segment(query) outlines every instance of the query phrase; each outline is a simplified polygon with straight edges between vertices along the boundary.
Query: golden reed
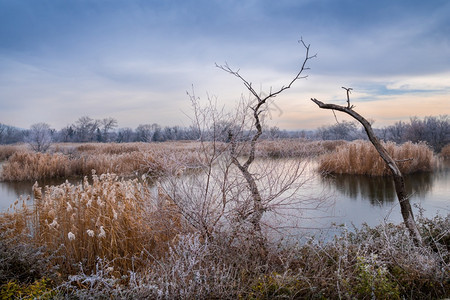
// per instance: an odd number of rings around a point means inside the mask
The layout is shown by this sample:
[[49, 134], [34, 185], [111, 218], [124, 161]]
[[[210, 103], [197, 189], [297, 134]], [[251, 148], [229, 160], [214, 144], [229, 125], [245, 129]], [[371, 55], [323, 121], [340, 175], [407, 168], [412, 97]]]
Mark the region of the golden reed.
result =
[[[381, 158], [373, 145], [368, 141], [363, 141], [360, 140], [343, 144], [337, 147], [335, 151], [327, 153], [320, 157], [319, 166], [319, 171], [324, 173], [345, 174], [355, 174], [377, 176], [385, 176], [391, 174], [385, 163]], [[398, 145], [392, 142], [388, 142], [383, 144], [390, 155], [396, 160], [400, 169], [403, 174], [408, 174], [416, 172], [427, 172], [432, 171], [436, 164], [436, 158], [431, 148], [424, 143], [415, 144], [411, 142], [407, 142], [401, 145]]]

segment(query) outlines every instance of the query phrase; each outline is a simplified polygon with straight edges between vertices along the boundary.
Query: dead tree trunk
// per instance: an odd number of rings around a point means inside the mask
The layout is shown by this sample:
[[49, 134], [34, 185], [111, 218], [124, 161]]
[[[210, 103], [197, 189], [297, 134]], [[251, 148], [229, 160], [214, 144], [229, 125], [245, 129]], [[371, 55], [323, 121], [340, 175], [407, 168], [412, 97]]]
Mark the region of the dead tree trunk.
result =
[[409, 197], [406, 192], [404, 178], [395, 161], [389, 154], [380, 142], [378, 138], [376, 137], [370, 124], [365, 118], [353, 110], [354, 106], [350, 104], [349, 94], [351, 89], [349, 88], [343, 88], [347, 90], [347, 107], [333, 104], [326, 104], [314, 98], [310, 99], [322, 109], [328, 109], [340, 111], [346, 113], [351, 116], [363, 125], [369, 139], [376, 149], [381, 157], [385, 162], [392, 174], [396, 192], [399, 202], [403, 219], [412, 239], [416, 245], [422, 245], [423, 241], [415, 221], [409, 199]]
[[239, 162], [236, 151], [236, 145], [237, 141], [235, 136], [229, 131], [229, 137], [231, 144], [231, 156], [232, 162], [240, 171], [245, 179], [253, 200], [253, 210], [248, 219], [252, 225], [254, 232], [254, 245], [259, 248], [260, 252], [264, 257], [267, 252], [266, 240], [263, 235], [261, 227], [261, 222], [265, 209], [262, 197], [257, 184], [255, 177], [249, 170], [250, 165], [254, 162], [257, 142], [262, 134], [262, 125], [260, 115], [264, 113], [264, 105], [267, 105], [270, 100], [274, 98], [285, 90], [291, 88], [294, 82], [308, 76], [302, 76], [303, 72], [309, 69], [306, 65], [308, 61], [317, 55], [309, 55], [310, 46], [305, 44], [303, 40], [298, 41], [303, 45], [306, 50], [304, 59], [296, 76], [290, 81], [288, 85], [282, 87], [274, 91], [271, 89], [268, 95], [263, 96], [254, 89], [252, 83], [243, 78], [237, 69], [237, 72], [227, 65], [215, 65], [219, 68], [235, 76], [242, 81], [249, 92], [255, 97], [256, 103], [250, 107], [253, 113], [253, 124], [256, 130], [252, 136], [250, 142], [250, 152], [247, 159], [244, 163]]

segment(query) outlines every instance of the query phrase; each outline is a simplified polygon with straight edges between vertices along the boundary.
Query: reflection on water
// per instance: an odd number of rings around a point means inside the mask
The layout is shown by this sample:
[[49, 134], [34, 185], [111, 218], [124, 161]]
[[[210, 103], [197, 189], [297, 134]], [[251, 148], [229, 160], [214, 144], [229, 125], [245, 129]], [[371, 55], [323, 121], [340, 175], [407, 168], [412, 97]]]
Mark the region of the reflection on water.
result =
[[[377, 177], [341, 174], [343, 175], [339, 175], [322, 177], [322, 184], [328, 186], [332, 186], [338, 191], [351, 199], [356, 199], [361, 198], [369, 201], [371, 205], [382, 205], [387, 203], [391, 203], [397, 200], [396, 194], [392, 178], [375, 176]], [[430, 192], [433, 187], [433, 182], [435, 182], [438, 177], [442, 177], [442, 171], [437, 173], [422, 173], [405, 176], [405, 185], [408, 195], [424, 198]]]
[[[17, 199], [21, 198], [26, 199], [29, 197], [32, 199], [32, 187], [36, 181], [23, 181], [21, 182], [0, 182], [0, 212], [4, 211], [10, 207]], [[37, 183], [42, 187], [48, 185], [58, 185], [63, 183], [67, 180], [63, 179], [54, 179], [50, 180], [46, 180], [40, 181]], [[78, 183], [82, 180], [78, 178], [73, 178], [68, 181], [72, 183]]]
[[[313, 208], [299, 211], [292, 215], [289, 221], [304, 228], [328, 228], [331, 223], [344, 224], [353, 224], [357, 226], [363, 223], [367, 223], [372, 226], [379, 224], [385, 220], [396, 223], [401, 222], [401, 215], [392, 180], [388, 178], [348, 175], [327, 176], [315, 176], [298, 191], [297, 198], [303, 197], [312, 201], [312, 196], [318, 197], [323, 192], [333, 203], [329, 209], [318, 210], [314, 207], [315, 203], [311, 203]], [[419, 205], [425, 209], [425, 216], [431, 217], [437, 214], [446, 215], [450, 212], [450, 161], [447, 162], [444, 168], [432, 173], [423, 173], [406, 176], [405, 181], [407, 191], [411, 197], [414, 212], [417, 216], [418, 210], [414, 205]], [[34, 182], [0, 182], [0, 212], [4, 211], [22, 195], [31, 195]], [[319, 175], [314, 171], [317, 163], [311, 162], [304, 175], [305, 179], [314, 174]], [[266, 165], [268, 169], [274, 169], [276, 164], [281, 164], [286, 161], [279, 160], [271, 161]], [[39, 182], [40, 186], [61, 184], [64, 180]], [[76, 184], [82, 180], [78, 178], [69, 181]], [[260, 163], [265, 163], [261, 159]]]

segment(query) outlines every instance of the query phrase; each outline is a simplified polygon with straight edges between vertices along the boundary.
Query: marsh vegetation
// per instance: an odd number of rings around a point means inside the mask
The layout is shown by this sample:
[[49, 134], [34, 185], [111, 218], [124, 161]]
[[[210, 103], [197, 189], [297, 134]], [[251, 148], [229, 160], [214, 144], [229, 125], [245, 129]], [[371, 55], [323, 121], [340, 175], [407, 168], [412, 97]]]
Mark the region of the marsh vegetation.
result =
[[[265, 93], [256, 91], [250, 81], [227, 64], [216, 66], [241, 82], [250, 94], [248, 99], [242, 98], [231, 111], [225, 111], [212, 96], [203, 105], [193, 89], [187, 93], [193, 107], [192, 125], [187, 131], [174, 128], [163, 132], [157, 124], [139, 125], [134, 134], [134, 143], [107, 143], [132, 141], [133, 130], [113, 130], [118, 124], [113, 118], [95, 120], [85, 116], [57, 133], [44, 123], [36, 124], [23, 134], [28, 145], [0, 147], [0, 158], [4, 159], [0, 180], [14, 182], [37, 181], [33, 186], [33, 202], [18, 201], [8, 210], [0, 214], [0, 297], [7, 298], [18, 296], [23, 298], [130, 299], [325, 299], [411, 299], [448, 297], [450, 293], [450, 215], [425, 218], [422, 213], [414, 220], [401, 173], [432, 172], [438, 159], [425, 143], [381, 144], [368, 121], [354, 111], [348, 95], [351, 88], [347, 88], [348, 107], [344, 107], [313, 100], [320, 107], [340, 110], [352, 114], [363, 125], [370, 140], [390, 170], [389, 175], [370, 145], [364, 141], [349, 142], [336, 139], [342, 133], [343, 139], [354, 140], [363, 137], [352, 123], [341, 123], [330, 128], [336, 141], [314, 141], [295, 138], [282, 140], [279, 130], [266, 130], [264, 120], [274, 99], [298, 81], [307, 77], [308, 62], [317, 56], [309, 54], [310, 46], [299, 40], [306, 54], [292, 79], [277, 89], [272, 87]], [[361, 174], [365, 176], [392, 176], [404, 220], [400, 225], [387, 223], [376, 226], [344, 227], [335, 236], [325, 239], [303, 236], [292, 239], [292, 229], [299, 228], [306, 210], [316, 211], [328, 205], [332, 196], [314, 192], [309, 185], [313, 178], [327, 174]], [[411, 133], [420, 132], [419, 141], [432, 140], [434, 148], [448, 152], [443, 142], [448, 132], [448, 117], [423, 121], [412, 119], [410, 127], [397, 123], [395, 129], [409, 129]], [[174, 139], [188, 137], [195, 142], [147, 143], [163, 141], [165, 136]], [[0, 136], [0, 140], [21, 135], [9, 127], [0, 132], [17, 133]], [[42, 186], [38, 181], [58, 178], [62, 183]], [[298, 221], [291, 225], [276, 221], [278, 217]], [[311, 161], [318, 162], [319, 168], [311, 173]], [[86, 142], [82, 144], [61, 143], [50, 145], [58, 139], [62, 142]], [[321, 134], [330, 134], [326, 127]], [[385, 140], [392, 131], [386, 130]], [[409, 216], [404, 214], [407, 204]]]
[[[25, 180], [29, 178], [11, 170], [33, 174], [33, 179], [75, 176], [85, 179], [77, 184], [67, 182], [51, 186], [34, 185], [34, 205], [18, 202], [13, 209], [1, 214], [1, 295], [20, 292], [51, 298], [73, 297], [78, 298], [209, 298], [214, 297], [259, 299], [282, 298], [364, 298], [372, 294], [377, 298], [399, 299], [403, 297], [419, 299], [448, 296], [449, 284], [450, 219], [448, 215], [431, 218], [419, 217], [417, 221], [426, 244], [420, 248], [413, 244], [402, 225], [387, 224], [343, 230], [334, 238], [326, 242], [313, 238], [299, 242], [267, 239], [267, 253], [263, 256], [255, 256], [253, 245], [247, 238], [247, 227], [233, 223], [247, 210], [236, 202], [227, 210], [222, 210], [221, 193], [205, 199], [205, 174], [213, 176], [224, 173], [205, 173], [205, 166], [214, 151], [212, 143], [172, 142], [168, 143], [94, 144], [54, 144], [47, 153], [31, 152], [23, 146], [7, 146], [0, 152], [5, 158], [3, 180]], [[286, 140], [281, 143], [276, 141], [263, 141], [258, 145], [257, 156], [279, 164], [286, 157], [305, 163], [309, 158], [318, 161], [319, 168], [323, 168], [323, 162], [339, 161], [356, 163], [360, 156], [370, 158], [370, 145], [359, 141], [350, 143], [342, 141], [329, 142], [317, 141]], [[438, 158], [425, 145], [408, 143], [401, 146], [390, 145], [396, 159], [420, 158], [416, 172], [432, 172]], [[245, 193], [245, 188], [234, 184], [230, 194]], [[216, 151], [226, 151], [228, 143], [215, 143]], [[225, 161], [216, 160], [213, 168], [223, 168]], [[213, 182], [220, 190], [224, 183], [217, 178]], [[248, 151], [248, 145], [242, 145], [243, 155]], [[385, 174], [372, 166], [377, 172], [374, 176]], [[103, 171], [92, 173], [96, 167]], [[333, 173], [347, 173], [345, 169]], [[324, 170], [331, 172], [329, 164]]]

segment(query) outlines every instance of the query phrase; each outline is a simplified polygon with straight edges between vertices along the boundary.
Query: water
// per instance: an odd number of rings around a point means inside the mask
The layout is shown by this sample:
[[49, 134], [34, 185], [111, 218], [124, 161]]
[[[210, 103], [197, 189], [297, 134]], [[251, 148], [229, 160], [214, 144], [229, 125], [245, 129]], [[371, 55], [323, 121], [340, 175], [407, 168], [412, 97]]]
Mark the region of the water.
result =
[[[6, 211], [16, 200], [21, 199], [25, 199], [27, 204], [33, 204], [33, 197], [32, 188], [36, 181], [22, 181], [20, 182], [0, 182], [0, 212]], [[63, 183], [67, 180], [63, 179], [53, 179], [51, 180], [39, 181], [38, 184], [42, 187], [48, 185], [58, 185]], [[68, 180], [73, 184], [77, 184], [82, 182], [82, 179], [72, 178]]]
[[[308, 231], [319, 228], [329, 228], [333, 223], [340, 224], [350, 227], [354, 225], [358, 227], [365, 222], [371, 226], [386, 222], [400, 223], [402, 220], [398, 203], [392, 181], [388, 178], [369, 177], [353, 175], [344, 175], [323, 177], [317, 174], [298, 191], [299, 197], [307, 198], [320, 195], [324, 196], [328, 199], [323, 207], [318, 210], [313, 208], [316, 202], [312, 201], [294, 213], [290, 212], [277, 221], [268, 214], [273, 222], [278, 222], [277, 225], [297, 227], [301, 227]], [[450, 213], [450, 164], [448, 160], [445, 166], [436, 172], [416, 174], [405, 177], [407, 191], [411, 195], [410, 200], [413, 207], [414, 214], [418, 215], [421, 210], [426, 217], [432, 217], [438, 214], [445, 216]], [[19, 197], [26, 198], [31, 195], [34, 182], [0, 182], [0, 211], [6, 211]], [[65, 180], [40, 182], [40, 186], [61, 183]], [[305, 176], [310, 177], [314, 171], [309, 170]], [[77, 183], [81, 179], [73, 179], [71, 183]], [[32, 198], [27, 202], [32, 204]]]
[[[336, 176], [317, 176], [314, 180], [312, 188], [316, 190], [322, 189], [333, 203], [328, 207], [319, 211], [311, 211], [305, 214], [298, 225], [307, 229], [299, 231], [311, 233], [315, 231], [310, 229], [329, 229], [325, 235], [331, 235], [336, 229], [332, 224], [341, 225], [350, 230], [354, 227], [358, 228], [364, 223], [374, 226], [384, 223], [393, 223], [398, 224], [403, 222], [392, 179], [383, 177], [372, 177], [356, 175], [338, 175]], [[405, 176], [405, 183], [415, 217], [421, 215], [431, 218], [437, 215], [445, 216], [450, 213], [450, 160], [441, 169], [432, 173], [421, 173]]]

